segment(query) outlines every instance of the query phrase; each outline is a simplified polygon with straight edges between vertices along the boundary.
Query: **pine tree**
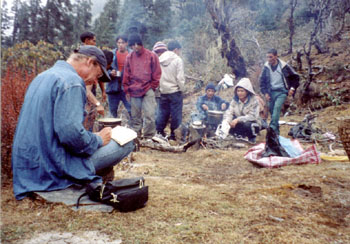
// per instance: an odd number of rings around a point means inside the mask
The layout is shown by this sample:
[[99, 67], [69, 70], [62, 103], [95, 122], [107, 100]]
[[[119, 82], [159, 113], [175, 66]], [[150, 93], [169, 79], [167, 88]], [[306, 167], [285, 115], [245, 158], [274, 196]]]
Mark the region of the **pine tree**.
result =
[[13, 3], [11, 10], [13, 14], [13, 23], [12, 40], [12, 44], [15, 44], [17, 41], [17, 37], [19, 29], [18, 17], [19, 1], [20, 0], [14, 0]]
[[74, 39], [73, 34], [73, 29], [72, 18], [71, 14], [72, 6], [70, 0], [47, 0], [46, 6], [43, 9], [43, 14], [40, 20], [40, 24], [41, 36], [43, 40], [50, 43], [54, 43], [56, 41], [64, 41], [66, 45], [72, 44], [72, 40]]
[[147, 29], [145, 24], [148, 19], [148, 14], [147, 9], [144, 4], [147, 4], [141, 0], [124, 0], [124, 2], [121, 9], [122, 9], [121, 14], [121, 20], [119, 25], [120, 29], [119, 29], [118, 33], [122, 33], [129, 34], [135, 32], [139, 33], [142, 37], [147, 31]]
[[4, 46], [9, 46], [11, 43], [11, 41], [9, 37], [5, 35], [7, 34], [6, 31], [10, 29], [10, 24], [11, 18], [8, 13], [7, 5], [7, 1], [5, 0], [3, 0], [1, 8], [2, 8], [1, 15], [1, 36], [2, 36], [1, 40], [1, 44]]
[[18, 15], [17, 19], [18, 23], [18, 32], [17, 41], [20, 42], [27, 40], [30, 35], [31, 31], [30, 31], [29, 12], [29, 7], [27, 3], [25, 2], [19, 4]]
[[99, 17], [95, 20], [94, 25], [94, 34], [95, 32], [97, 41], [97, 45], [102, 46], [114, 47], [115, 45], [115, 39], [117, 31], [117, 28], [119, 21], [118, 15], [119, 16], [118, 10], [119, 12], [120, 1], [118, 0], [108, 0], [105, 5], [102, 12]]
[[92, 20], [91, 7], [92, 3], [91, 0], [77, 0], [76, 4], [73, 5], [74, 25], [74, 31], [73, 29], [75, 42], [79, 42], [81, 33], [82, 33], [91, 29], [91, 18]]
[[170, 29], [171, 25], [171, 18], [173, 14], [171, 10], [171, 1], [169, 0], [155, 0], [151, 13], [149, 17], [149, 21], [147, 21], [147, 32], [145, 38], [146, 41], [152, 45], [156, 42], [170, 37], [172, 33], [171, 33]]
[[29, 5], [29, 19], [31, 32], [32, 34], [28, 36], [28, 38], [31, 42], [35, 44], [36, 43], [40, 40], [40, 35], [37, 34], [41, 32], [40, 31], [39, 19], [42, 14], [41, 0], [30, 0]]

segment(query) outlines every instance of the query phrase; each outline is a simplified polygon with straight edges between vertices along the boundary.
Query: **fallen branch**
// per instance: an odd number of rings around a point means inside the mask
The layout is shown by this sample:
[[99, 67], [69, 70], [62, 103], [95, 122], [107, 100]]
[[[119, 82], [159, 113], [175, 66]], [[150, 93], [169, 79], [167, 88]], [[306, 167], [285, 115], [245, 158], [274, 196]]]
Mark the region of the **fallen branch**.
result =
[[145, 147], [162, 151], [179, 153], [182, 152], [186, 152], [188, 148], [189, 148], [201, 140], [199, 139], [195, 140], [194, 140], [182, 145], [178, 146], [173, 146], [169, 144], [169, 143], [165, 141], [161, 143], [157, 141], [145, 140], [140, 141], [139, 145], [142, 147]]
[[185, 78], [188, 79], [196, 81], [202, 81], [202, 78], [195, 77], [191, 76], [185, 75]]

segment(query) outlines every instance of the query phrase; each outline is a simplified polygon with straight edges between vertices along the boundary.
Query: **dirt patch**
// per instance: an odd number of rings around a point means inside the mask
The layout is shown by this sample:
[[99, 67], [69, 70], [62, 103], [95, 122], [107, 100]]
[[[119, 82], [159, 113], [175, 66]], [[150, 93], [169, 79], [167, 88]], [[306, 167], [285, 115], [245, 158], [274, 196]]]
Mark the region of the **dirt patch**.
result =
[[83, 244], [81, 243], [88, 244], [119, 244], [123, 242], [120, 240], [115, 240], [113, 241], [108, 238], [105, 234], [101, 234], [95, 231], [86, 231], [88, 232], [76, 233], [74, 234], [69, 232], [59, 233], [52, 232], [48, 233], [41, 233], [35, 236], [29, 240], [25, 240], [21, 243], [26, 244], [56, 244], [61, 243], [66, 244], [64, 243], [75, 244]]

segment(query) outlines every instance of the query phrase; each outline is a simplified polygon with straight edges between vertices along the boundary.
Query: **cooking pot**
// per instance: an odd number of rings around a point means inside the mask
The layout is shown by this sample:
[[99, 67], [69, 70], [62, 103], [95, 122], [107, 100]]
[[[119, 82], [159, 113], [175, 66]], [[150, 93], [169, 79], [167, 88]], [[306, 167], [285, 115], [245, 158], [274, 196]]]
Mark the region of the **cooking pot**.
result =
[[223, 116], [224, 112], [222, 111], [213, 110], [209, 110], [207, 111], [208, 115], [208, 123], [211, 124], [216, 124], [216, 125], [220, 124], [223, 118]]
[[100, 118], [102, 119], [98, 119], [99, 126], [103, 128], [106, 127], [113, 127], [111, 128], [118, 126], [116, 125], [121, 125], [122, 119], [118, 118]]

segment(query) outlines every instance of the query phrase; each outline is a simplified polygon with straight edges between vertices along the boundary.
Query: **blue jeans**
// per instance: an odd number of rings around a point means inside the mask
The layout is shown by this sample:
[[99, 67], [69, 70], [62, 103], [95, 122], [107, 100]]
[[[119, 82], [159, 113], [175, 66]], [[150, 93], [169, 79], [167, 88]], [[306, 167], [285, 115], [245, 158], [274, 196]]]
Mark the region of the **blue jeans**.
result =
[[114, 118], [117, 118], [118, 112], [118, 108], [121, 100], [123, 102], [124, 106], [127, 110], [129, 114], [130, 117], [131, 115], [131, 106], [129, 102], [127, 100], [124, 91], [119, 91], [115, 93], [109, 93], [107, 94], [108, 96], [109, 109], [111, 114]]
[[179, 127], [182, 122], [182, 118], [183, 98], [181, 91], [169, 94], [161, 94], [159, 106], [159, 112], [156, 121], [156, 128], [158, 133], [164, 133], [164, 130], [171, 116], [171, 122], [170, 127], [171, 131], [171, 135], [174, 135], [174, 131]]
[[121, 146], [112, 139], [111, 140], [108, 144], [104, 146], [99, 148], [95, 153], [88, 158], [88, 160], [92, 162], [95, 167], [95, 170], [98, 171], [107, 168], [112, 167], [118, 163], [132, 152], [134, 148], [134, 143], [130, 142], [122, 146]]
[[275, 91], [271, 91], [271, 96], [269, 104], [269, 108], [271, 115], [271, 119], [270, 126], [278, 135], [280, 134], [279, 129], [279, 120], [282, 107], [287, 97], [287, 92], [283, 90], [279, 90]]

